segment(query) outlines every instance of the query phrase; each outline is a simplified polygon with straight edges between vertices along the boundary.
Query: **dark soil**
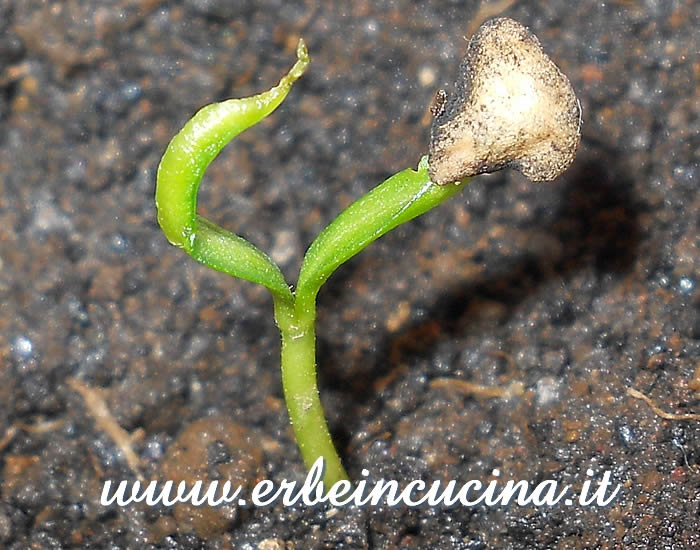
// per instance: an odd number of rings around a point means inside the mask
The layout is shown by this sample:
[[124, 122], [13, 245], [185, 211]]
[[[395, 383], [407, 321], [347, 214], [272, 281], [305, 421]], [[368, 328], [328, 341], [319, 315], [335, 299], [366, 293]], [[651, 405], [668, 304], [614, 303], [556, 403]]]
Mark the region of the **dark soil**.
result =
[[[603, 508], [574, 505], [429, 508], [240, 507], [226, 510], [103, 507], [98, 503], [104, 480], [136, 479], [123, 448], [128, 436], [145, 479], [227, 478], [250, 484], [261, 478], [302, 480], [305, 475], [281, 397], [278, 336], [266, 290], [205, 268], [166, 242], [155, 221], [154, 173], [168, 140], [199, 107], [213, 101], [269, 89], [293, 62], [296, 40], [305, 37], [313, 63], [278, 112], [239, 137], [209, 169], [200, 193], [200, 212], [270, 252], [292, 282], [309, 242], [340, 210], [391, 174], [417, 163], [428, 147], [431, 101], [437, 88], [452, 85], [469, 35], [483, 15], [477, 2], [310, 2], [209, 0], [0, 1], [0, 468], [0, 548], [47, 548], [691, 548], [700, 547], [700, 422], [687, 414], [700, 413], [699, 95], [700, 5], [694, 1], [515, 2], [503, 12], [528, 26], [571, 80], [581, 100], [584, 122], [581, 148], [573, 167], [554, 183], [534, 185], [512, 171], [476, 178], [460, 196], [381, 239], [338, 271], [320, 293], [318, 342], [321, 391], [336, 441], [353, 478], [368, 468], [369, 479], [487, 481], [497, 468], [504, 480], [554, 480], [580, 487], [591, 469], [598, 480], [607, 470], [622, 488], [616, 502]], [[475, 393], [459, 382], [499, 388], [521, 381], [526, 391], [504, 399]], [[629, 387], [649, 397], [657, 408], [629, 394]], [[101, 402], [109, 415], [94, 416]]]

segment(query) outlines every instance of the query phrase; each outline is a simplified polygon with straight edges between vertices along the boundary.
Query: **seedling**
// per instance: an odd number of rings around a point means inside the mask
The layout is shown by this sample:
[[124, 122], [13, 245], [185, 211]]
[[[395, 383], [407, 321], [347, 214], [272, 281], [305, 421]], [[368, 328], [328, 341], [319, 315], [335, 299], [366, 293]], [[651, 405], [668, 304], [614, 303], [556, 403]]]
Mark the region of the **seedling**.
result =
[[281, 334], [281, 364], [284, 395], [294, 433], [307, 469], [320, 457], [325, 458], [325, 487], [348, 478], [333, 444], [320, 401], [316, 381], [315, 346], [316, 295], [337, 268], [387, 232], [433, 208], [461, 191], [471, 176], [512, 165], [534, 181], [551, 180], [564, 171], [573, 160], [579, 140], [580, 108], [568, 81], [543, 52], [536, 38], [517, 22], [501, 18], [485, 23], [470, 42], [453, 98], [442, 92], [443, 102], [435, 108], [429, 156], [423, 156], [416, 169], [401, 170], [352, 204], [325, 228], [307, 250], [294, 291], [285, 280], [278, 266], [263, 252], [249, 242], [196, 214], [198, 185], [208, 165], [237, 134], [262, 120], [278, 107], [310, 62], [304, 41], [298, 42], [296, 63], [274, 88], [255, 96], [208, 105], [195, 114], [170, 143], [158, 167], [156, 194], [158, 221], [168, 240], [202, 263], [219, 271], [263, 285], [272, 293], [275, 319]]

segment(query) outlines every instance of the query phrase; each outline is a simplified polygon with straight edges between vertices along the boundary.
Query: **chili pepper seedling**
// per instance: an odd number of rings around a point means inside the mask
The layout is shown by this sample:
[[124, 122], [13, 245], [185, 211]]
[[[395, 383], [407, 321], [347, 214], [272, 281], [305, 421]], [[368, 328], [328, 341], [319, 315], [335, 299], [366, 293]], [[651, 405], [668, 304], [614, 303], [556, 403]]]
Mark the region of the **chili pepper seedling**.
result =
[[436, 109], [431, 135], [430, 156], [423, 156], [416, 170], [406, 169], [394, 175], [349, 206], [318, 235], [305, 254], [295, 290], [287, 282], [276, 264], [253, 244], [196, 214], [197, 191], [205, 169], [231, 139], [273, 112], [281, 104], [295, 82], [306, 70], [310, 60], [303, 40], [298, 41], [297, 60], [289, 72], [269, 91], [247, 98], [229, 100], [205, 106], [190, 119], [170, 143], [159, 165], [155, 197], [159, 223], [168, 240], [210, 268], [265, 286], [272, 294], [275, 320], [280, 331], [282, 380], [286, 405], [300, 451], [308, 469], [320, 457], [324, 458], [326, 487], [348, 478], [332, 441], [318, 393], [316, 381], [315, 340], [316, 297], [320, 289], [337, 268], [387, 232], [433, 208], [462, 190], [470, 176], [512, 165], [534, 181], [549, 181], [565, 170], [573, 159], [579, 139], [580, 110], [569, 82], [543, 52], [536, 38], [520, 24], [504, 18], [485, 23], [470, 42], [454, 97], [448, 99], [443, 91], [443, 104]]

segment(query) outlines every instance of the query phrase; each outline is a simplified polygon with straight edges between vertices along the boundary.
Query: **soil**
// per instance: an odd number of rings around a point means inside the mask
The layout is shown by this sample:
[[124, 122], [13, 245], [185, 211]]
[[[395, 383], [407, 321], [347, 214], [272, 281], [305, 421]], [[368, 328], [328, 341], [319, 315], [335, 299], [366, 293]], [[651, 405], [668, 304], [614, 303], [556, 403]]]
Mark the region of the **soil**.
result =
[[[200, 0], [0, 1], [0, 463], [0, 548], [50, 548], [351, 548], [521, 549], [530, 548], [700, 548], [700, 349], [699, 158], [700, 4], [688, 1], [535, 2], [309, 2]], [[226, 479], [251, 486], [259, 479], [302, 481], [306, 474], [291, 433], [281, 391], [278, 336], [267, 291], [203, 267], [167, 242], [156, 224], [153, 196], [156, 166], [171, 136], [205, 103], [267, 90], [291, 65], [299, 36], [308, 43], [313, 63], [277, 112], [236, 139], [209, 168], [199, 194], [199, 212], [268, 251], [293, 282], [308, 244], [342, 209], [390, 175], [416, 163], [428, 148], [431, 102], [438, 88], [451, 89], [469, 36], [486, 15], [507, 14], [530, 28], [575, 87], [583, 109], [583, 135], [577, 159], [553, 184], [531, 184], [514, 170], [475, 178], [461, 195], [384, 237], [338, 270], [321, 291], [318, 307], [318, 358], [321, 393], [335, 439], [351, 477], [377, 481], [554, 480], [578, 488], [609, 473], [620, 494], [608, 505], [416, 507], [242, 506], [208, 509], [100, 505], [105, 480]]]

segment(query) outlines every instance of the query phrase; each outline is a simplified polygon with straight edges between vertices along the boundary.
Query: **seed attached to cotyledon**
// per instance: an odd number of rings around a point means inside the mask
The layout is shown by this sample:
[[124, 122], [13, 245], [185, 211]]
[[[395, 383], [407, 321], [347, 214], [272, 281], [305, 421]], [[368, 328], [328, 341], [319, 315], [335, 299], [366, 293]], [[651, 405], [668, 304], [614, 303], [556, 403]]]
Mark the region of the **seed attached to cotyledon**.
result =
[[580, 137], [581, 112], [579, 103], [569, 81], [544, 52], [538, 40], [526, 27], [509, 18], [498, 18], [485, 22], [470, 40], [453, 95], [443, 98], [443, 105], [434, 110], [429, 155], [429, 174], [433, 182], [442, 185], [457, 182], [466, 177], [512, 167], [534, 182], [551, 181], [565, 171], [574, 160]]

